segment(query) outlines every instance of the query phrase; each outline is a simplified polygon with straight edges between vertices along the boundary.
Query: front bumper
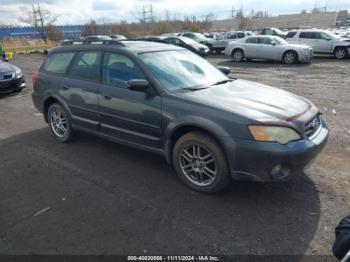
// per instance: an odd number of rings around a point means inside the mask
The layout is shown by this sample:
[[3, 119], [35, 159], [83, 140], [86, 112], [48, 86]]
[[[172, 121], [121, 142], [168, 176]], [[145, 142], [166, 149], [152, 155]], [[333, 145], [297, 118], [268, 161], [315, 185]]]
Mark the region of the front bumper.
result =
[[311, 62], [311, 61], [313, 57], [313, 52], [314, 51], [310, 50], [306, 52], [302, 52], [299, 57], [299, 61], [302, 62]]
[[[231, 173], [233, 179], [238, 180], [248, 180], [262, 182], [284, 180], [295, 174], [302, 174], [307, 167], [311, 164], [327, 142], [329, 131], [327, 127], [323, 125], [317, 134], [317, 135], [309, 139], [305, 139], [297, 141], [291, 142], [285, 145], [280, 144], [276, 142], [260, 142], [249, 140], [236, 139], [234, 147], [232, 147], [229, 156], [234, 156], [229, 158]], [[278, 166], [281, 168], [279, 172], [274, 173], [273, 169]]]
[[26, 87], [26, 84], [23, 76], [19, 78], [15, 78], [5, 81], [0, 81], [0, 93], [2, 93], [14, 91], [19, 91]]

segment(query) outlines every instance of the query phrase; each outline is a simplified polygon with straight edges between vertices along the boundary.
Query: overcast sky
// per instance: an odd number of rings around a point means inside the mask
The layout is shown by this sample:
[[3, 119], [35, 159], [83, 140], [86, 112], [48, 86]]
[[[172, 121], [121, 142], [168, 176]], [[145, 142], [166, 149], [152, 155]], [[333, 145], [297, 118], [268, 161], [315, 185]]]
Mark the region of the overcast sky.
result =
[[231, 14], [232, 7], [237, 8], [243, 7], [246, 12], [252, 9], [266, 11], [273, 15], [291, 13], [297, 13], [304, 9], [310, 10], [315, 7], [319, 7], [327, 5], [328, 10], [336, 10], [350, 9], [350, 0], [283, 0], [211, 0], [143, 0], [45, 0], [41, 1], [35, 0], [0, 0], [0, 24], [20, 24], [17, 18], [20, 14], [20, 7], [25, 6], [30, 7], [31, 4], [39, 2], [43, 7], [48, 8], [53, 14], [60, 14], [59, 19], [55, 24], [78, 24], [85, 23], [91, 19], [94, 19], [99, 22], [117, 22], [121, 20], [135, 21], [141, 17], [141, 11], [143, 6], [148, 10], [151, 3], [155, 14], [159, 18], [164, 17], [167, 11], [170, 17], [188, 15], [195, 15], [199, 18], [209, 13], [214, 13], [218, 19], [228, 18]]

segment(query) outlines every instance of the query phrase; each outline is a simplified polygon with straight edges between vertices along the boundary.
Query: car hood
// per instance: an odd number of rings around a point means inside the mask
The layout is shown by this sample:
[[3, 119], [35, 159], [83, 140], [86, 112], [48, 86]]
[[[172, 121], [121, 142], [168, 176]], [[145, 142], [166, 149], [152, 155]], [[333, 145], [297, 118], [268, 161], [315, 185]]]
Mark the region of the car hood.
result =
[[309, 101], [301, 97], [285, 91], [265, 85], [243, 80], [235, 80], [230, 82], [195, 91], [189, 91], [181, 94], [183, 98], [209, 106], [217, 108], [259, 121], [278, 121], [282, 120], [286, 121], [290, 121], [298, 116], [303, 114], [313, 106]]
[[196, 49], [200, 49], [201, 48], [205, 49], [209, 48], [205, 45], [200, 43], [194, 43], [189, 46], [191, 46]]
[[1, 62], [0, 60], [0, 73], [5, 73], [14, 72], [16, 69], [16, 67], [7, 62]]

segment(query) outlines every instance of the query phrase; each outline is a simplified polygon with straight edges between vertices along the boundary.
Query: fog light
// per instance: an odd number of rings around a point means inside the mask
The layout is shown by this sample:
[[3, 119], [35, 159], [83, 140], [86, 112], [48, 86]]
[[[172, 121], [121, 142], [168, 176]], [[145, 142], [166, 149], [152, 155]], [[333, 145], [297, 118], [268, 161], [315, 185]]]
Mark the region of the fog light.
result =
[[271, 175], [273, 176], [277, 174], [281, 171], [282, 166], [283, 165], [279, 164], [275, 166], [271, 169]]

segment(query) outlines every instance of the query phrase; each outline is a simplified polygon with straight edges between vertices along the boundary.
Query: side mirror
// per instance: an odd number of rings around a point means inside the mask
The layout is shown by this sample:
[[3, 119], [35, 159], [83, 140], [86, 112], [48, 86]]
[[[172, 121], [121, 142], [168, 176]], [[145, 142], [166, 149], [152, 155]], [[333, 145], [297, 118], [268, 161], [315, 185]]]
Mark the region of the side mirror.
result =
[[226, 75], [229, 75], [231, 72], [230, 68], [226, 67], [218, 67], [217, 69], [219, 70]]
[[127, 82], [128, 86], [128, 89], [134, 91], [143, 92], [147, 90], [150, 86], [148, 81], [143, 79], [132, 79]]

